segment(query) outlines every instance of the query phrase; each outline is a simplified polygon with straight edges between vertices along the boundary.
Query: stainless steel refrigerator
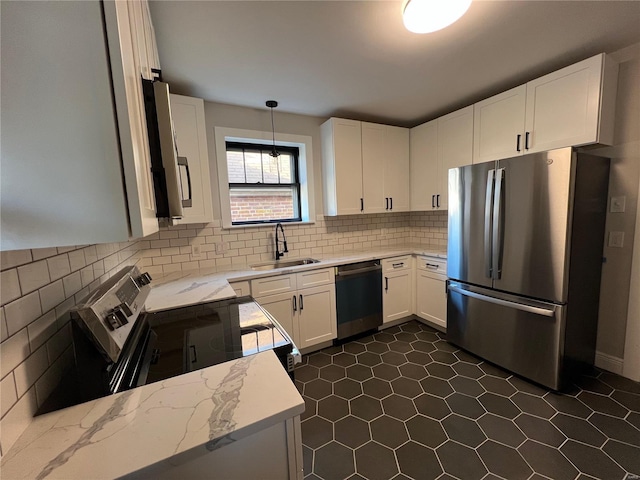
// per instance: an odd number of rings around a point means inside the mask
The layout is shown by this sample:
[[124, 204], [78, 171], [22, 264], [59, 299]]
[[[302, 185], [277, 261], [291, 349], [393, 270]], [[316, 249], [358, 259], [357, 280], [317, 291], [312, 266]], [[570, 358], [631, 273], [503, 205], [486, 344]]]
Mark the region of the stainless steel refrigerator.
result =
[[447, 324], [447, 340], [504, 368], [555, 390], [560, 390], [575, 370], [594, 361], [598, 316], [598, 308], [609, 172], [609, 159], [576, 152], [572, 147], [462, 167], [449, 170]]

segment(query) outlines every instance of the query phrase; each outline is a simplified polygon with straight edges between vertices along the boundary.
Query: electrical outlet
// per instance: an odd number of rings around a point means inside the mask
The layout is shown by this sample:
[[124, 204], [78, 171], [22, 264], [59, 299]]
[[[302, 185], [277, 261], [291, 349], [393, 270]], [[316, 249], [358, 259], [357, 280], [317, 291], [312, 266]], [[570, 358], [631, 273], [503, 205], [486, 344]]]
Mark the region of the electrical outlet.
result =
[[609, 234], [608, 247], [622, 248], [624, 243], [624, 232], [620, 231], [611, 231]]
[[619, 196], [615, 197], [611, 197], [610, 210], [611, 213], [623, 213], [625, 212], [626, 202], [626, 196]]
[[224, 242], [219, 242], [215, 244], [216, 255], [217, 254], [224, 254], [226, 250], [226, 245], [228, 245]]
[[201, 245], [199, 244], [195, 244], [191, 245], [191, 255], [193, 258], [197, 258], [201, 257]]

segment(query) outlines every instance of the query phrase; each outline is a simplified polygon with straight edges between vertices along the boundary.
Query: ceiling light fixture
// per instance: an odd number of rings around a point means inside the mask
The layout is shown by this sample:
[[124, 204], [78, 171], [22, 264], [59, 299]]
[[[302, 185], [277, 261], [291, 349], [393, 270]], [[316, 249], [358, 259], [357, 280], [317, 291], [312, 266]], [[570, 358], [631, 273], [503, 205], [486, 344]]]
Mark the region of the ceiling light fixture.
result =
[[402, 8], [404, 26], [410, 31], [416, 33], [431, 33], [442, 29], [452, 24], [464, 15], [470, 5], [472, 0], [404, 0]]
[[275, 131], [274, 122], [273, 109], [277, 107], [278, 106], [278, 102], [274, 100], [270, 100], [266, 102], [266, 106], [271, 109], [272, 136], [273, 140], [273, 146], [272, 151], [268, 154], [273, 157], [277, 157], [280, 155], [278, 151], [277, 150], [275, 142]]

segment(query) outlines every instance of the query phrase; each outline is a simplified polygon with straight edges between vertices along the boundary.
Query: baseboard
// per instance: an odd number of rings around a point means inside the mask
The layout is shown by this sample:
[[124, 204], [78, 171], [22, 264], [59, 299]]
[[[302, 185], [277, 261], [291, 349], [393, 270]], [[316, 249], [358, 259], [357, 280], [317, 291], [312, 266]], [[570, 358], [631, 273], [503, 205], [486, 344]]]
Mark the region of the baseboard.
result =
[[623, 370], [623, 359], [597, 351], [596, 350], [595, 361], [595, 366], [602, 369], [621, 375]]

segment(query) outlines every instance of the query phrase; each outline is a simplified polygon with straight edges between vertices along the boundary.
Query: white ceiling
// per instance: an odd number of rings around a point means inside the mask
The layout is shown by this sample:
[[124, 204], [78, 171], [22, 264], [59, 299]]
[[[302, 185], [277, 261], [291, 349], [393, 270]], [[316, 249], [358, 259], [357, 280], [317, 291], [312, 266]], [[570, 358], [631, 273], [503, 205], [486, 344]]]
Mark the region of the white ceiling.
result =
[[640, 41], [640, 1], [474, 1], [466, 15], [454, 25], [435, 33], [423, 35], [413, 34], [404, 29], [400, 13], [401, 1], [201, 1], [151, 0], [151, 9], [164, 79], [171, 84], [172, 91], [221, 103], [263, 108], [267, 99], [276, 99], [280, 104], [278, 111], [327, 117], [336, 116], [408, 126], [413, 126], [603, 51], [610, 52]]

